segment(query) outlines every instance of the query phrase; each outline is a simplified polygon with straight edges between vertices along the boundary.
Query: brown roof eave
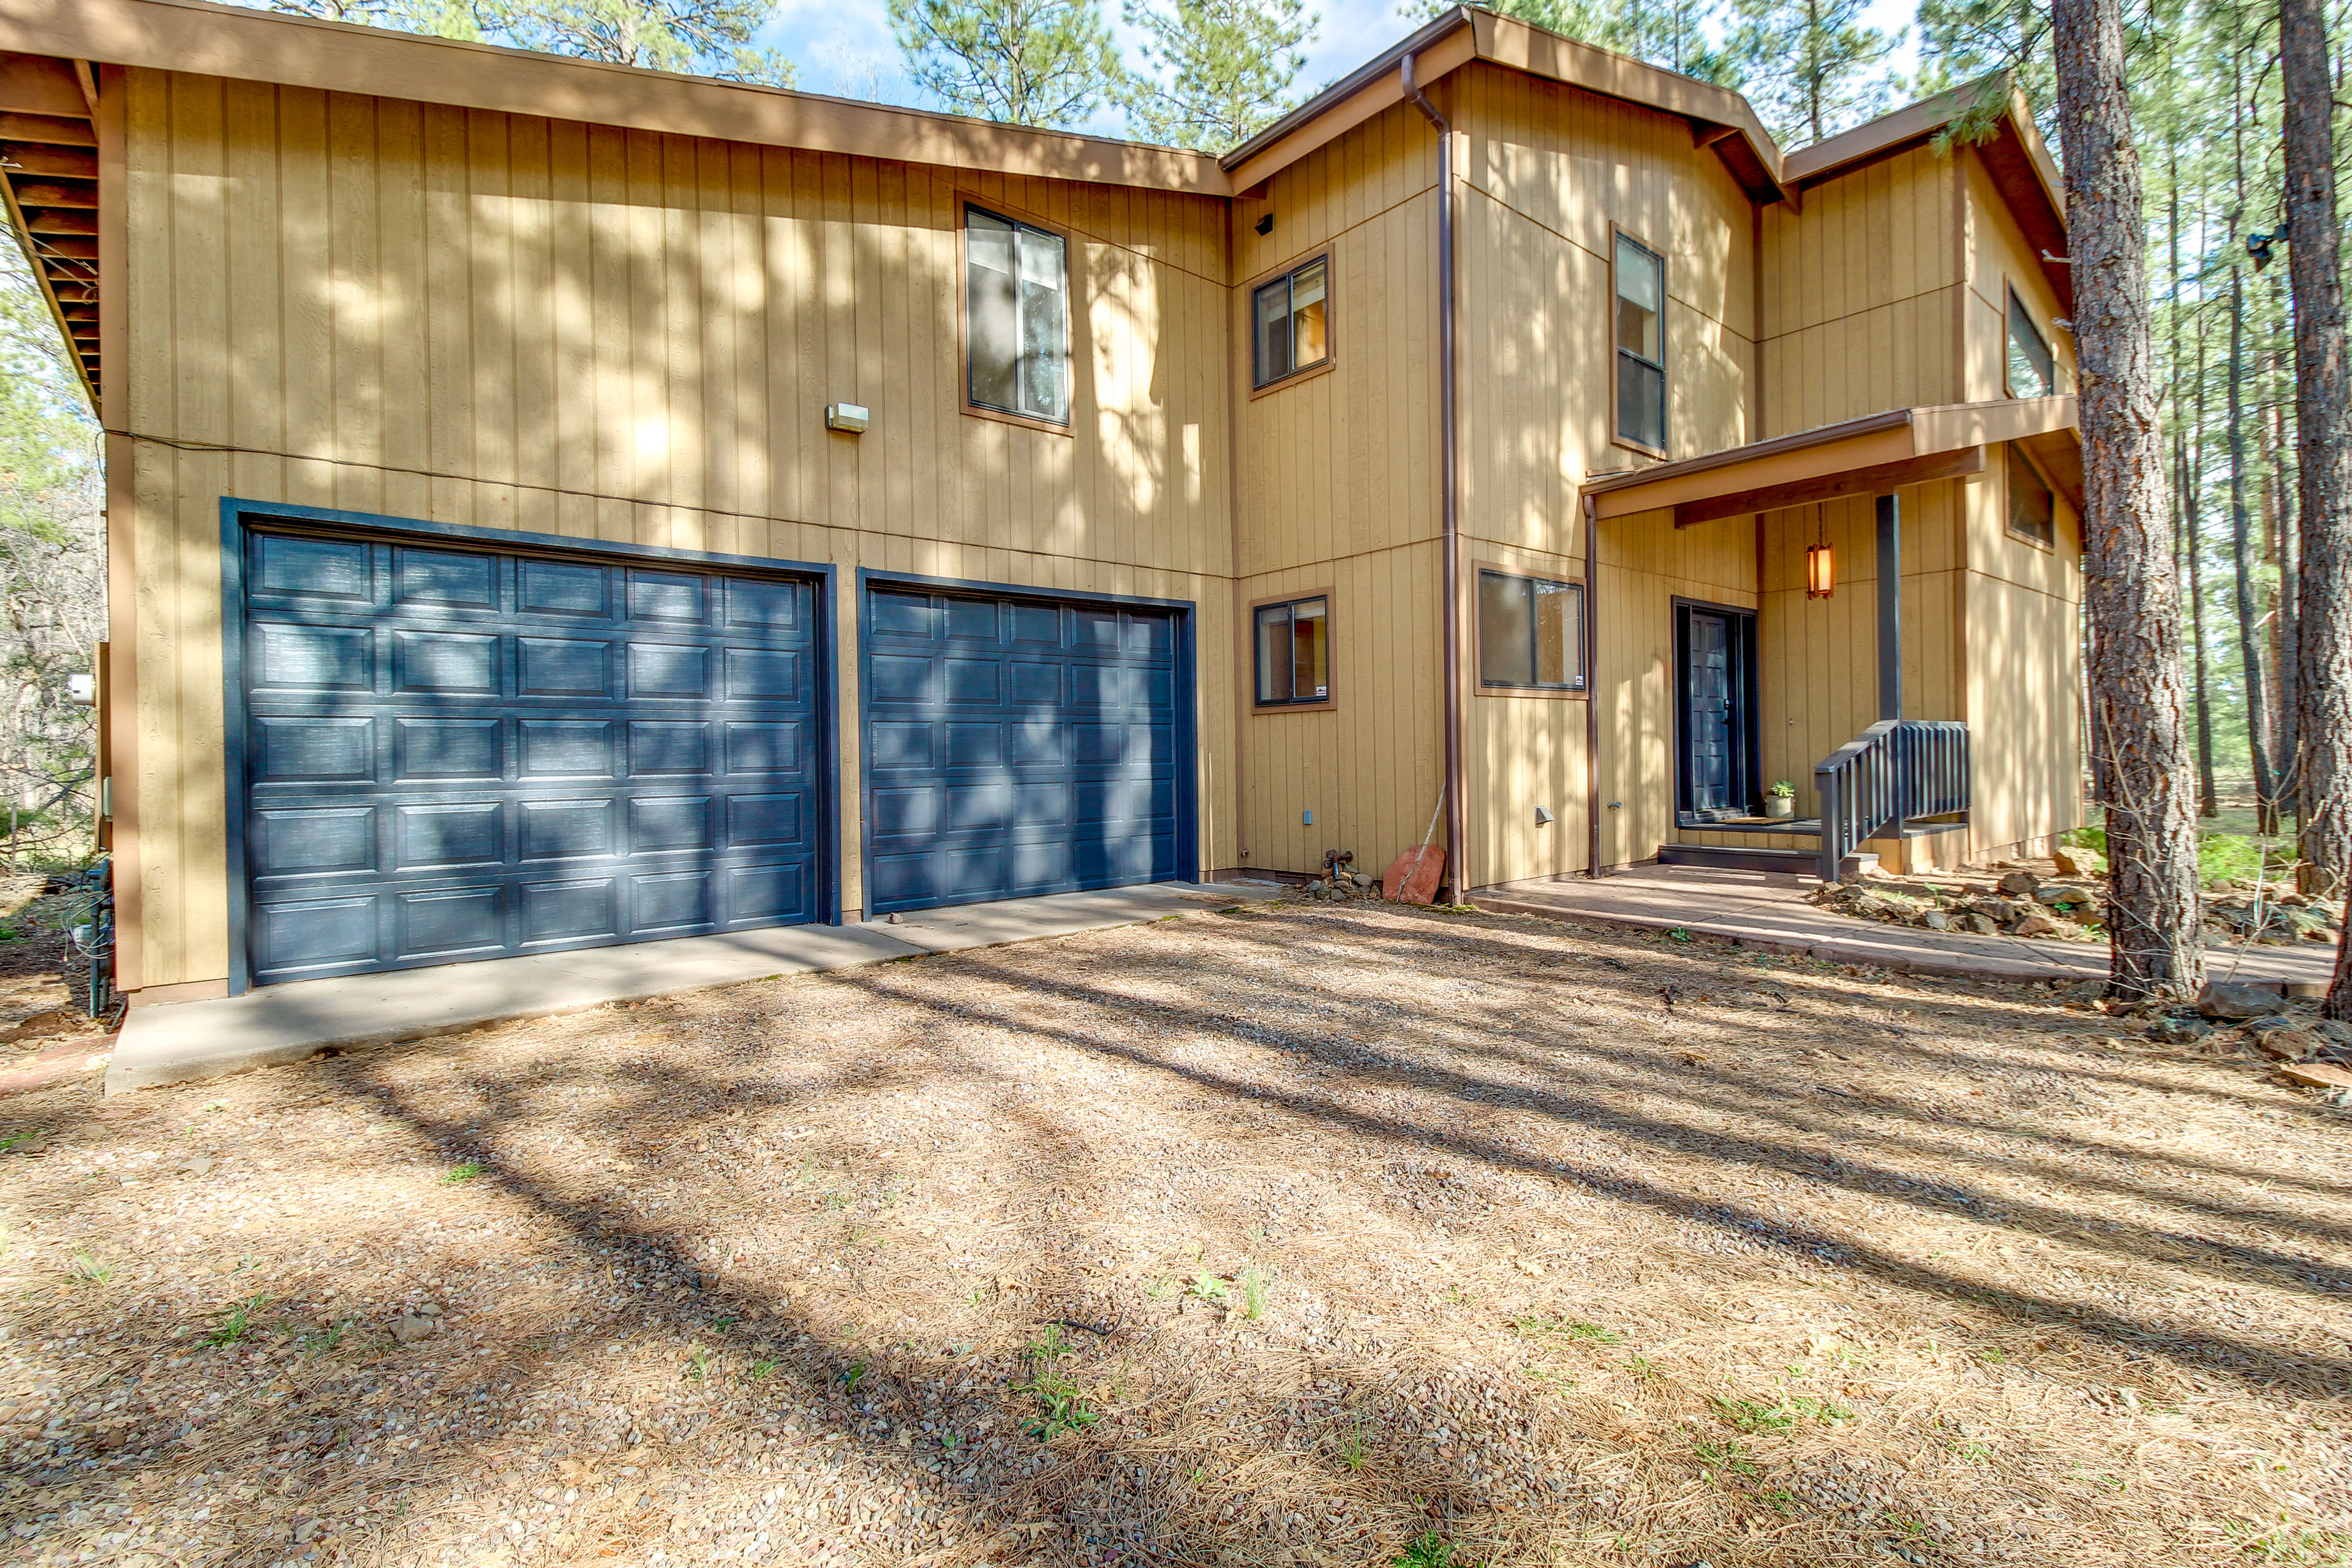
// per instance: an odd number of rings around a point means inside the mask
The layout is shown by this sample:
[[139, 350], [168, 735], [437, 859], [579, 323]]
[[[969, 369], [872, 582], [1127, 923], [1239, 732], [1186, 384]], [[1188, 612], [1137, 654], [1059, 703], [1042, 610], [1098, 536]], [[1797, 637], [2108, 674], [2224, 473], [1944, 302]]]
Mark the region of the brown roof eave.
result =
[[1224, 197], [1231, 188], [1214, 158], [1190, 152], [612, 64], [189, 0], [17, 0], [0, 5], [0, 50], [348, 92], [745, 142], [792, 147], [918, 163]]

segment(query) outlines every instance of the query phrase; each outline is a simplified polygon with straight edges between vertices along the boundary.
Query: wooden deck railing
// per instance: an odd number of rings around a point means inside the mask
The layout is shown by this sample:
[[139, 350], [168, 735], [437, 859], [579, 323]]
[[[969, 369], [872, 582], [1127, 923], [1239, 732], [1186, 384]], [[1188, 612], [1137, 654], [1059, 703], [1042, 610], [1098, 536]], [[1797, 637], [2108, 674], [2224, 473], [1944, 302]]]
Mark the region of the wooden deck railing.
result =
[[1969, 808], [1969, 727], [1958, 721], [1886, 720], [1877, 721], [1814, 768], [1821, 809], [1819, 870], [1823, 881], [1836, 881], [1842, 863], [1864, 841], [1907, 820], [1960, 813]]

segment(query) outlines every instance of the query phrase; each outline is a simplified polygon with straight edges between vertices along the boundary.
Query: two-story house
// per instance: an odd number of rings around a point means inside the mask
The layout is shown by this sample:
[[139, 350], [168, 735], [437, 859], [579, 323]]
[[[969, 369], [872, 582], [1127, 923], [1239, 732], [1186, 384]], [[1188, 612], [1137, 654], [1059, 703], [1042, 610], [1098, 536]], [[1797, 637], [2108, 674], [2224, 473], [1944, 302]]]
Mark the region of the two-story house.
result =
[[1861, 849], [1935, 864], [2045, 840], [2079, 821], [2077, 458], [2062, 212], [2050, 160], [2021, 109], [1982, 143], [1937, 150], [1958, 94], [1784, 154], [1740, 97], [1481, 11], [1449, 12], [1224, 158], [173, 0], [0, 5], [0, 180], [106, 426], [111, 630], [101, 669], [105, 826], [117, 869], [119, 984], [144, 1005], [269, 984], [1148, 881], [1312, 872], [1334, 848], [1369, 868], [1433, 837], [1463, 890], [1693, 856], [1806, 868]]

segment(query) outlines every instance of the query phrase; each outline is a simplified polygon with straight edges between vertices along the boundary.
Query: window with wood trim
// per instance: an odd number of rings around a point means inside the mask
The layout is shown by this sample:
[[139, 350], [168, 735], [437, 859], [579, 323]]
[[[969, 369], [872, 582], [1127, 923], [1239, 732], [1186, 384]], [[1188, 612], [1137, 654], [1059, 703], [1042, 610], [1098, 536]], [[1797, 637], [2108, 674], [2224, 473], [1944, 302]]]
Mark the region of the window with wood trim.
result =
[[2007, 378], [2009, 395], [2018, 398], [2034, 398], [2051, 395], [2056, 391], [2055, 364], [2052, 349], [2020, 295], [2012, 289], [2008, 291]]
[[1288, 377], [1328, 363], [1331, 356], [1328, 308], [1328, 254], [1314, 258], [1253, 290], [1254, 388], [1264, 388]]
[[1569, 691], [1585, 690], [1582, 584], [1480, 568], [1479, 574], [1479, 626], [1480, 680], [1482, 687]]
[[1256, 702], [1259, 707], [1321, 703], [1330, 700], [1327, 598], [1319, 596], [1258, 606], [1255, 616]]
[[1061, 236], [969, 205], [965, 210], [967, 395], [972, 406], [1056, 425], [1068, 425], [1070, 314], [1066, 241]]
[[1614, 249], [1615, 439], [1660, 454], [1665, 450], [1666, 403], [1663, 317], [1664, 291], [1663, 258], [1626, 235], [1618, 234]]
[[2052, 488], [2014, 444], [2007, 447], [2008, 527], [2011, 533], [2046, 546], [2054, 543], [2055, 497]]

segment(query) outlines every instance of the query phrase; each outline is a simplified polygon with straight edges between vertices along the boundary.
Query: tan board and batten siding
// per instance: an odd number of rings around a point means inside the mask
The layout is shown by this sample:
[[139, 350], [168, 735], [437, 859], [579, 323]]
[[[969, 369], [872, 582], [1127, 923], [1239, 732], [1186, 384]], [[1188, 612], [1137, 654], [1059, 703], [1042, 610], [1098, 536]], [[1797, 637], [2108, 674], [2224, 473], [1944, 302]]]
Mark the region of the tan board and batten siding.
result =
[[[1438, 139], [1416, 108], [1391, 100], [1233, 195], [1094, 174], [1026, 176], [687, 133], [205, 76], [147, 66], [105, 68], [100, 149], [123, 194], [110, 265], [110, 424], [149, 438], [112, 438], [121, 895], [121, 983], [155, 999], [200, 994], [227, 974], [219, 515], [222, 496], [837, 567], [838, 713], [856, 713], [855, 567], [1194, 603], [1202, 867], [1311, 871], [1336, 847], [1374, 870], [1428, 833], [1441, 787]], [[1428, 83], [1456, 139], [1467, 883], [1509, 883], [1586, 869], [1596, 727], [1601, 863], [1648, 859], [1675, 829], [1673, 605], [1677, 596], [1758, 612], [1764, 779], [1790, 777], [1811, 809], [1811, 766], [1875, 717], [1875, 562], [1866, 497], [1675, 527], [1672, 510], [1605, 520], [1588, 563], [1580, 499], [1589, 478], [1661, 461], [1611, 439], [1612, 226], [1665, 256], [1670, 461], [1896, 407], [2001, 397], [2006, 287], [2047, 321], [2057, 300], [1980, 156], [1907, 145], [1808, 183], [1799, 202], [1757, 205], [1757, 181], [1672, 112], [1476, 58]], [[1976, 751], [1975, 852], [2046, 835], [2079, 821], [2075, 701], [2079, 539], [2069, 511], [2050, 550], [2010, 535], [2000, 448], [1980, 475], [1903, 489], [1906, 711], [1969, 721]], [[961, 195], [1067, 232], [1076, 287], [1074, 427], [1063, 436], [962, 411], [958, 227]], [[1479, 565], [1592, 583], [1591, 695], [1486, 694], [1475, 682]], [[1330, 595], [1332, 702], [1312, 710], [1258, 711], [1250, 699], [1249, 606], [1312, 593]], [[1250, 286], [1328, 253], [1333, 365], [1267, 390], [1250, 384]], [[837, 731], [842, 903], [860, 909], [857, 726]], [[1823, 538], [1838, 551], [1838, 595], [1805, 598], [1803, 546]], [[874, 410], [863, 438], [823, 427], [831, 401]]]
[[[840, 621], [854, 625], [854, 567], [1194, 601], [1199, 606], [1202, 861], [1233, 865], [1231, 552], [1222, 200], [1115, 186], [1023, 179], [137, 68], [120, 74], [128, 226], [128, 424], [150, 440], [117, 444], [117, 479], [132, 499], [135, 620], [137, 856], [123, 889], [122, 984], [127, 989], [216, 982], [227, 973], [219, 540], [222, 495], [572, 537], [835, 564]], [[1084, 309], [1074, 321], [1075, 438], [961, 414], [956, 201], [959, 191], [1066, 229]], [[859, 907], [855, 725], [841, 728], [844, 903]], [[870, 405], [875, 428], [857, 440], [827, 432], [823, 409], [835, 399]], [[837, 710], [857, 712], [855, 660], [843, 658]]]

